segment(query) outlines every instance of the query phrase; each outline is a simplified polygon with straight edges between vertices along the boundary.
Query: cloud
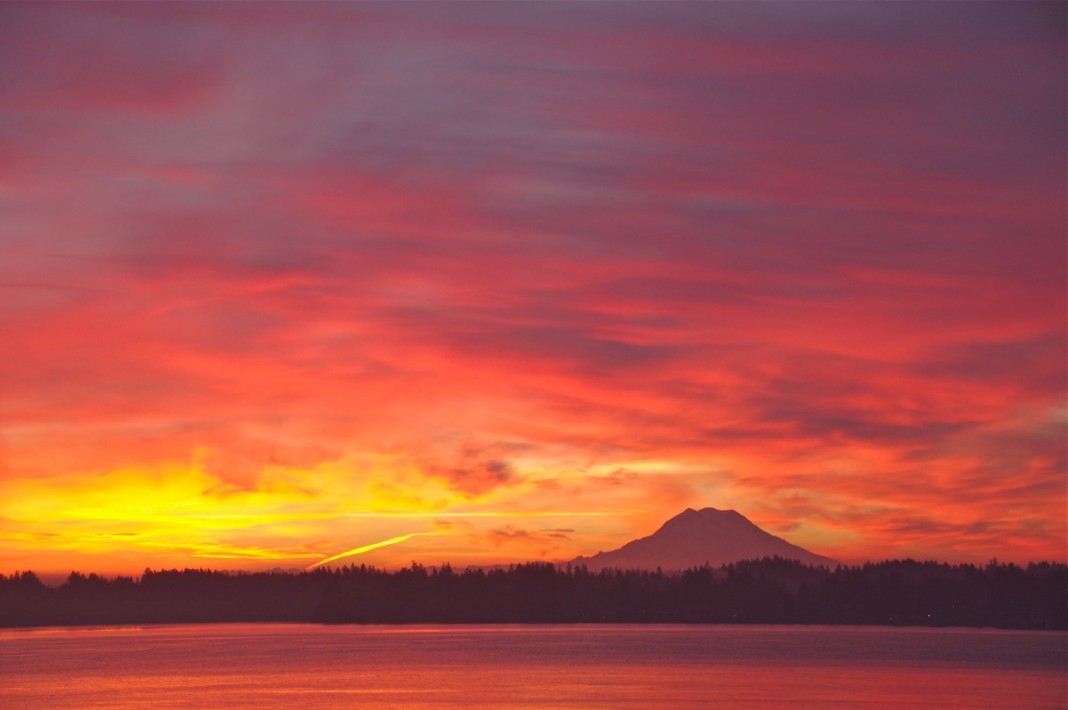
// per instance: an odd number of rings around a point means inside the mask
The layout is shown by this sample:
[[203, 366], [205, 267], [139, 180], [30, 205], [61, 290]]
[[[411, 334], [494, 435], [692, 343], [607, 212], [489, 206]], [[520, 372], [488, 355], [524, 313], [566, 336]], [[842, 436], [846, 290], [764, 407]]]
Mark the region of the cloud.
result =
[[479, 535], [480, 540], [487, 542], [495, 548], [521, 550], [523, 555], [529, 558], [549, 558], [554, 560], [565, 557], [569, 554], [570, 544], [575, 530], [569, 528], [547, 529], [529, 529], [508, 525], [491, 529]]
[[[340, 512], [520, 512], [626, 510], [618, 524], [583, 517], [570, 543], [607, 549], [692, 504], [755, 510], [806, 541], [862, 558], [869, 551], [971, 556], [1009, 540], [1015, 555], [1060, 555], [1048, 533], [1063, 521], [1063, 416], [1066, 354], [1063, 27], [1063, 6], [998, 4], [975, 6], [596, 5], [386, 6], [7, 5], [0, 9], [0, 119], [18, 141], [0, 141], [0, 332], [14, 333], [0, 353], [0, 482], [71, 480], [85, 497], [111, 473], [195, 466], [205, 478], [195, 495], [221, 510], [271, 494], [314, 509], [335, 498]], [[285, 554], [346, 549], [352, 539], [388, 539], [410, 532], [379, 521], [371, 531], [306, 527], [272, 543]], [[455, 556], [452, 538], [409, 539], [400, 549]], [[9, 492], [20, 505], [52, 494], [21, 482]], [[469, 541], [495, 552], [522, 547], [477, 536]], [[528, 539], [532, 554], [552, 554], [546, 534]], [[260, 528], [230, 545], [263, 549]]]
[[468, 497], [477, 497], [490, 492], [502, 486], [513, 485], [518, 481], [510, 464], [504, 461], [489, 460], [475, 462], [459, 467], [447, 468], [439, 466], [432, 467], [429, 471], [430, 475], [443, 480], [453, 489]]

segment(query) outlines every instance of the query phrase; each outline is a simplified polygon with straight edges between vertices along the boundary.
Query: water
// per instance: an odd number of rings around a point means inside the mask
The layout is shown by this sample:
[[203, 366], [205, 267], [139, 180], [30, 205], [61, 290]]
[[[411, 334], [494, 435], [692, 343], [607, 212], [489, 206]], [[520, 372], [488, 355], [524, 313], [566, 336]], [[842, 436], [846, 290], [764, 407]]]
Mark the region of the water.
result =
[[840, 708], [1039, 709], [1068, 707], [1068, 637], [1064, 633], [950, 629], [724, 626], [343, 626], [248, 624], [0, 631], [0, 708], [364, 708], [502, 708], [521, 709], [606, 708]]

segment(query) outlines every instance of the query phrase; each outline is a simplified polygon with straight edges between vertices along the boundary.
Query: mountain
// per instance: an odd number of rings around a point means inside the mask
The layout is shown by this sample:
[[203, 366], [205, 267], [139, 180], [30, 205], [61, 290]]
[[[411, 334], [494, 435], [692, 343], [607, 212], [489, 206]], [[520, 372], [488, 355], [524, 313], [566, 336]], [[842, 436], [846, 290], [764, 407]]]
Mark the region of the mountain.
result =
[[684, 512], [668, 520], [652, 535], [631, 541], [618, 549], [572, 560], [571, 565], [583, 565], [594, 571], [607, 568], [680, 570], [708, 564], [713, 567], [744, 560], [775, 556], [796, 560], [811, 566], [825, 566], [833, 570], [839, 563], [832, 559], [815, 554], [764, 531], [736, 511], [705, 508], [699, 511], [687, 508]]

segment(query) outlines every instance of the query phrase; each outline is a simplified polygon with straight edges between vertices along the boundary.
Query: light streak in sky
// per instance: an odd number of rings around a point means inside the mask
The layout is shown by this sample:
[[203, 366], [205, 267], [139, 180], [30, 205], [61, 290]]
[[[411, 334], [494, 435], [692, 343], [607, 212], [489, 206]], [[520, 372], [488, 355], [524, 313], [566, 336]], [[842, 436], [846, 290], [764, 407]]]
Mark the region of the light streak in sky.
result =
[[445, 533], [427, 532], [415, 532], [391, 538], [375, 543], [356, 548], [321, 560], [306, 567], [307, 571], [340, 559], [368, 552], [383, 547], [403, 542], [417, 536], [427, 536], [440, 535]]
[[402, 518], [406, 519], [413, 518], [423, 519], [428, 518], [527, 518], [550, 517], [612, 517], [630, 514], [641, 514], [649, 511], [638, 509], [613, 509], [601, 511], [503, 511], [448, 512], [404, 511], [388, 511], [337, 513], [285, 513], [273, 514], [251, 513], [202, 513], [186, 514], [179, 517], [211, 520], [248, 519], [284, 521], [285, 520], [323, 520], [341, 517], [358, 518]]
[[469, 512], [383, 512], [349, 513], [342, 514], [343, 517], [372, 518], [441, 518], [454, 517], [463, 518], [467, 517], [476, 518], [525, 518], [548, 517], [604, 517], [643, 513], [648, 511], [633, 509], [597, 511], [554, 511], [502, 512], [491, 511]]

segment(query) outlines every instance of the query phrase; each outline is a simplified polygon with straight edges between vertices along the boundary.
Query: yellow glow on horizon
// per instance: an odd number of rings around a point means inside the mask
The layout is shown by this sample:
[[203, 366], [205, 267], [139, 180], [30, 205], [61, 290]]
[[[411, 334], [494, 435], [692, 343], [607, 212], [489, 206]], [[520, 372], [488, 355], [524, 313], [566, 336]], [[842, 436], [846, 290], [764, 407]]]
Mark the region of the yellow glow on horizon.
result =
[[194, 546], [172, 543], [146, 542], [140, 543], [150, 547], [169, 550], [175, 553], [203, 559], [232, 559], [277, 561], [297, 559], [306, 559], [310, 554], [301, 551], [287, 552], [259, 547], [244, 547], [219, 543], [201, 543]]
[[[494, 563], [555, 556], [563, 558], [587, 552], [570, 540], [571, 528], [581, 528], [584, 534], [603, 535], [613, 520], [646, 512], [633, 505], [637, 500], [600, 500], [593, 495], [577, 497], [566, 510], [553, 505], [553, 489], [544, 494], [538, 485], [522, 482], [477, 496], [450, 488], [447, 482], [423, 472], [413, 461], [397, 457], [353, 454], [307, 468], [271, 466], [262, 470], [254, 480], [238, 483], [221, 479], [207, 467], [207, 458], [200, 449], [187, 461], [91, 473], [81, 472], [48, 477], [0, 480], [0, 551], [10, 566], [24, 567], [30, 561], [39, 569], [90, 569], [127, 573], [155, 565], [201, 565], [203, 560], [244, 561], [249, 567], [319, 560], [313, 567], [417, 538], [427, 541], [408, 550], [413, 559], [433, 565], [444, 561]], [[382, 541], [332, 555], [352, 538]], [[402, 561], [389, 553], [374, 556], [375, 565], [395, 566]], [[520, 534], [500, 535], [493, 530], [503, 525], [520, 529]], [[538, 531], [544, 526], [558, 530], [554, 539]]]

